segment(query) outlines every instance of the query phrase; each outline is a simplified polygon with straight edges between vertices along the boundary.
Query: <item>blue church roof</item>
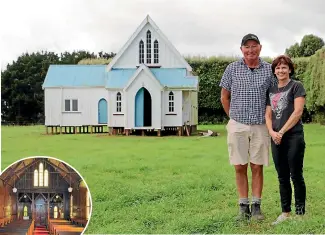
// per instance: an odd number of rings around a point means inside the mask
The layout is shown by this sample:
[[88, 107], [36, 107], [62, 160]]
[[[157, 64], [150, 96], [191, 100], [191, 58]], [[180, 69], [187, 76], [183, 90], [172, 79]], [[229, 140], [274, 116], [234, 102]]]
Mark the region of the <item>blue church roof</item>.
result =
[[[180, 68], [150, 68], [150, 70], [153, 74], [163, 86], [172, 87], [196, 87], [198, 82], [197, 77], [186, 77], [186, 69]], [[106, 88], [124, 88], [128, 82], [135, 73], [137, 69], [112, 69], [108, 74], [108, 80], [107, 78]]]
[[105, 71], [106, 65], [50, 65], [42, 87], [88, 87], [105, 86], [107, 72]]
[[[51, 65], [47, 73], [43, 86], [44, 88], [51, 87], [97, 87], [116, 88], [120, 89], [124, 88], [135, 73], [137, 69], [113, 69], [107, 73], [106, 69], [107, 65]], [[186, 68], [150, 68], [150, 70], [153, 74], [163, 86], [172, 87], [197, 87], [198, 80], [197, 77], [186, 77]]]

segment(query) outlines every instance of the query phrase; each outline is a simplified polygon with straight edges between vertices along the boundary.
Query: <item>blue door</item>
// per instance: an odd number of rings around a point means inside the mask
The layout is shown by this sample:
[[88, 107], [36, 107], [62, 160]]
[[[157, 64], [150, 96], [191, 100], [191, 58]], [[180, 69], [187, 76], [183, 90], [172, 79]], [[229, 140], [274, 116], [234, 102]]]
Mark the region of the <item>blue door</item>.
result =
[[107, 101], [105, 99], [101, 99], [98, 104], [98, 123], [101, 124], [107, 124], [108, 120], [107, 105]]
[[137, 93], [135, 99], [135, 126], [138, 127], [143, 127], [144, 123], [144, 88], [141, 88]]

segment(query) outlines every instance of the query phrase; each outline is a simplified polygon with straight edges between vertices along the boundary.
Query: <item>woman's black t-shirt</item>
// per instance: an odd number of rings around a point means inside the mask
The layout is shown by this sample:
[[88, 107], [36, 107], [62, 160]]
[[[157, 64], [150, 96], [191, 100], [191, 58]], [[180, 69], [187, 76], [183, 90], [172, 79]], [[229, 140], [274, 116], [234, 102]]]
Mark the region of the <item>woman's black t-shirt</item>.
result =
[[[301, 82], [297, 81], [291, 79], [289, 83], [284, 87], [278, 88], [278, 85], [269, 88], [267, 95], [267, 105], [271, 106], [272, 110], [272, 127], [274, 131], [279, 131], [285, 124], [293, 112], [294, 110], [294, 99], [298, 97], [305, 97], [306, 93], [304, 88]], [[303, 132], [303, 127], [302, 120], [300, 119], [295, 126], [293, 126], [290, 130], [286, 131], [292, 133], [299, 132]]]

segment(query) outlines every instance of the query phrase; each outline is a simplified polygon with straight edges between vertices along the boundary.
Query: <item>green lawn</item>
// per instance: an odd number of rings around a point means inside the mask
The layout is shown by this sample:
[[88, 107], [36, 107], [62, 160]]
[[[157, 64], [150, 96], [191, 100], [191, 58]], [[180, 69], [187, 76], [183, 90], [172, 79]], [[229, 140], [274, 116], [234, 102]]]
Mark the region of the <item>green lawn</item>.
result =
[[45, 127], [2, 127], [2, 169], [20, 158], [36, 155], [50, 156], [62, 159], [77, 169], [85, 179], [90, 189], [93, 202], [93, 213], [86, 233], [90, 234], [117, 233], [169, 233], [310, 233], [325, 233], [325, 126], [314, 124], [305, 126], [307, 149], [306, 148], [304, 175], [307, 187], [307, 213], [304, 220], [300, 222], [293, 220], [274, 227], [269, 224], [280, 214], [280, 206], [277, 177], [272, 160], [270, 167], [265, 168], [265, 180], [262, 203], [262, 207], [267, 219], [261, 223], [237, 223], [233, 221], [237, 213], [237, 195], [235, 184], [233, 168], [229, 165], [224, 126], [203, 126], [199, 128], [209, 128], [220, 131], [221, 136], [205, 138], [193, 137], [124, 137], [100, 136], [96, 134], [45, 136]]

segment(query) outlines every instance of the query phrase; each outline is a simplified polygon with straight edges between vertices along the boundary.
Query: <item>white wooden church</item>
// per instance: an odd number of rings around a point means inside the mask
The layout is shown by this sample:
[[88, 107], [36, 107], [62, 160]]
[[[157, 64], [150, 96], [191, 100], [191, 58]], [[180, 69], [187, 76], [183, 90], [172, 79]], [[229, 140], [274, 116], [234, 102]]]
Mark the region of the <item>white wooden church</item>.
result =
[[170, 128], [176, 128], [180, 129], [186, 125], [192, 130], [195, 130], [198, 123], [198, 77], [192, 74], [192, 68], [148, 15], [113, 59], [108, 65], [50, 65], [43, 86], [45, 98], [45, 127], [59, 128], [62, 133], [62, 128], [73, 127], [75, 133], [86, 127], [91, 127], [91, 133], [94, 127], [107, 126], [111, 133], [118, 129], [127, 134], [135, 130], [156, 130], [160, 135], [160, 131]]

